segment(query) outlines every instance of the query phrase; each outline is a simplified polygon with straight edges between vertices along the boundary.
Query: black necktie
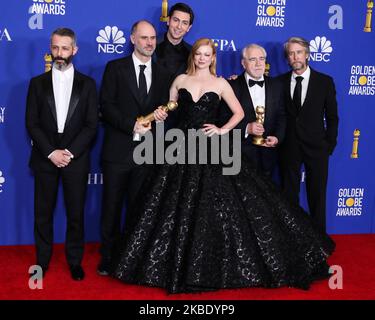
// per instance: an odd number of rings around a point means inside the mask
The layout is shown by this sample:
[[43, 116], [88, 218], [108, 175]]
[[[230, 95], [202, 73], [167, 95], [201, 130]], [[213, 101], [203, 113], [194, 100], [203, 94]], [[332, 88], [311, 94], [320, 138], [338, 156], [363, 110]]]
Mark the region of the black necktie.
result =
[[145, 76], [144, 71], [146, 67], [146, 65], [139, 65], [140, 69], [139, 78], [139, 94], [140, 100], [142, 104], [145, 102], [147, 95], [147, 85]]
[[302, 98], [302, 83], [303, 77], [299, 76], [298, 76], [294, 79], [296, 80], [296, 84], [293, 95], [293, 102], [297, 109], [298, 110], [301, 108], [302, 104], [301, 100]]
[[251, 79], [249, 79], [249, 86], [252, 87], [256, 84], [260, 86], [261, 87], [263, 87], [264, 81], [265, 80], [260, 81], [256, 81]]

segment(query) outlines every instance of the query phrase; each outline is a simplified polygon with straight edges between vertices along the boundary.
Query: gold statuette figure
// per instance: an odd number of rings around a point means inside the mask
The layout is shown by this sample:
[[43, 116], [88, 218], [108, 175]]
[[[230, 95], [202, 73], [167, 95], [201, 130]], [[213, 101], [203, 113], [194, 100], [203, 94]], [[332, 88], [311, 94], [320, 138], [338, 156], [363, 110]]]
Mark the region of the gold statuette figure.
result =
[[361, 130], [355, 129], [353, 133], [354, 137], [352, 149], [351, 158], [355, 159], [359, 157], [358, 152], [358, 145], [359, 141], [360, 131]]
[[[138, 121], [146, 126], [151, 122], [155, 120], [154, 115], [154, 113], [150, 113], [149, 115], [143, 116], [138, 117], [137, 120]], [[170, 101], [165, 105], [161, 106], [164, 111], [166, 112], [175, 110], [178, 106], [178, 103], [175, 101]]]
[[368, 0], [367, 5], [366, 21], [364, 29], [364, 32], [371, 32], [372, 30], [371, 25], [373, 6], [374, 8], [374, 4], [373, 0]]
[[163, 0], [162, 3], [162, 14], [160, 18], [160, 21], [165, 22], [169, 21], [168, 20], [168, 2], [167, 0]]
[[[257, 106], [255, 110], [256, 116], [256, 122], [262, 124], [264, 124], [265, 111], [265, 107], [263, 106]], [[265, 140], [262, 135], [258, 136], [254, 136], [252, 141], [254, 145], [260, 145], [264, 144]]]

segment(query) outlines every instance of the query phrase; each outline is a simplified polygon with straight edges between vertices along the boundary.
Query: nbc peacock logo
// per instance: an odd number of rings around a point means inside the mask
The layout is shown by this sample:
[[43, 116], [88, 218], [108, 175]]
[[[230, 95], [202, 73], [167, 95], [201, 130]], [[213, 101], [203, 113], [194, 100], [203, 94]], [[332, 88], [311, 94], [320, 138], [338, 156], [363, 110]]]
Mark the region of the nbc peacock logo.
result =
[[310, 58], [312, 61], [319, 62], [329, 62], [330, 60], [330, 56], [333, 50], [331, 41], [329, 40], [324, 36], [320, 37], [321, 36], [317, 36], [312, 40], [310, 42]]
[[105, 28], [100, 30], [99, 34], [96, 38], [98, 45], [98, 53], [111, 53], [122, 54], [124, 51], [124, 44], [127, 42], [124, 36], [124, 32], [116, 26], [106, 26]]

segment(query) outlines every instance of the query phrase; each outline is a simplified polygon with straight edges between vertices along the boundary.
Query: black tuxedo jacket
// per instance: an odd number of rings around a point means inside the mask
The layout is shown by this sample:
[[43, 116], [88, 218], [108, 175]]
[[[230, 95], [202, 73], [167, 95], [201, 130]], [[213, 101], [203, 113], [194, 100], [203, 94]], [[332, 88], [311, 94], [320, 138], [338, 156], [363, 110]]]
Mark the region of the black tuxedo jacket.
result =
[[140, 101], [137, 82], [132, 55], [127, 56], [127, 57], [111, 61], [107, 63], [103, 77], [100, 98], [100, 108], [103, 121], [105, 125], [105, 132], [102, 153], [102, 161], [114, 163], [127, 166], [134, 166], [133, 157], [133, 151], [138, 142], [133, 141], [133, 130], [137, 117], [142, 115], [146, 115], [154, 111], [158, 106], [166, 104], [169, 99], [169, 90], [171, 77], [168, 71], [154, 62], [152, 62], [152, 79], [151, 86], [146, 101], [142, 105]]
[[58, 135], [55, 100], [54, 97], [52, 79], [52, 71], [47, 72], [31, 79], [28, 91], [26, 111], [26, 126], [31, 137], [32, 141], [32, 150], [29, 165], [34, 170], [57, 172], [58, 168], [48, 159], [48, 155], [53, 151], [57, 149], [68, 149], [74, 156], [71, 162], [64, 170], [76, 171], [89, 170], [89, 156], [91, 144], [96, 134], [98, 118], [98, 108], [96, 86], [95, 81], [91, 78], [75, 70], [72, 90], [68, 112], [63, 133]]
[[311, 71], [306, 98], [300, 110], [297, 110], [293, 104], [290, 91], [290, 87], [292, 72], [285, 73], [279, 77], [284, 87], [284, 93], [287, 117], [287, 123], [286, 134], [282, 150], [288, 153], [299, 145], [305, 153], [310, 156], [320, 155], [324, 153], [332, 154], [337, 143], [338, 127], [338, 120], [336, 94], [335, 86], [333, 80], [330, 76], [315, 71], [310, 67]]
[[[275, 148], [267, 148], [253, 145], [252, 140], [253, 136], [249, 135], [245, 139], [246, 127], [248, 123], [256, 121], [256, 115], [246, 80], [245, 73], [243, 73], [236, 79], [229, 82], [233, 88], [234, 92], [244, 111], [244, 119], [237, 125], [236, 129], [241, 129], [242, 149], [242, 153], [244, 154], [255, 162], [261, 161], [264, 168], [272, 169], [277, 159], [277, 153]], [[286, 122], [284, 104], [282, 83], [273, 78], [265, 77], [265, 117], [264, 124], [265, 132], [263, 136], [274, 136], [278, 138], [279, 144], [284, 140]], [[231, 117], [225, 116], [228, 120]], [[226, 110], [230, 111], [226, 106]]]

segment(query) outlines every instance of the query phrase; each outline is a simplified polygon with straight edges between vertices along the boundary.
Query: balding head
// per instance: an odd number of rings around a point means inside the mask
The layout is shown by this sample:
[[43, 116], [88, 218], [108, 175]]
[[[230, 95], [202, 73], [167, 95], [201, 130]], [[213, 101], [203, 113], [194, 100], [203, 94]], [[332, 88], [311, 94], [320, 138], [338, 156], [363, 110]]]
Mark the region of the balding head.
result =
[[145, 20], [140, 20], [135, 23], [132, 27], [131, 32], [131, 41], [134, 46], [134, 53], [141, 61], [146, 62], [150, 59], [156, 47], [156, 33], [155, 29], [151, 23]]

